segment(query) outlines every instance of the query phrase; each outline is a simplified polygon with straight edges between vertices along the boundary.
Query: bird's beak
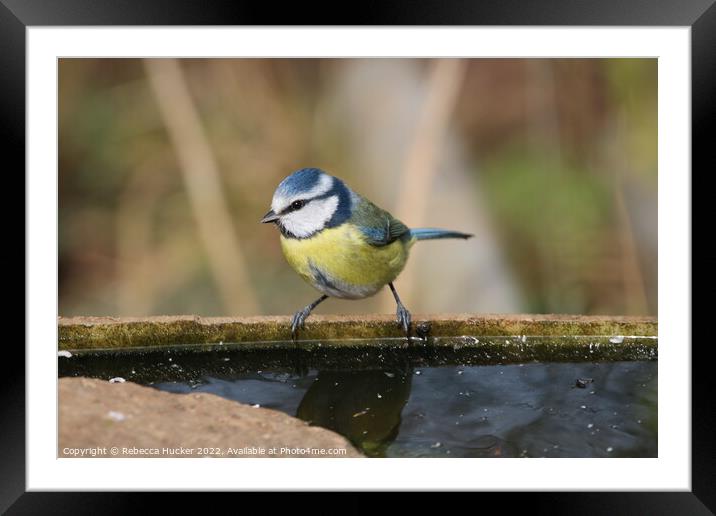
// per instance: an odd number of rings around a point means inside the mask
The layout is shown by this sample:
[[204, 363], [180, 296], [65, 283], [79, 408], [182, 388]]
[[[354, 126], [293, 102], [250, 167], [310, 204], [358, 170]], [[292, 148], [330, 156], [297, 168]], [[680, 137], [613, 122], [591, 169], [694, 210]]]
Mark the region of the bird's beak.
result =
[[276, 221], [280, 218], [279, 217], [273, 210], [269, 210], [267, 214], [259, 221], [262, 223], [271, 223]]

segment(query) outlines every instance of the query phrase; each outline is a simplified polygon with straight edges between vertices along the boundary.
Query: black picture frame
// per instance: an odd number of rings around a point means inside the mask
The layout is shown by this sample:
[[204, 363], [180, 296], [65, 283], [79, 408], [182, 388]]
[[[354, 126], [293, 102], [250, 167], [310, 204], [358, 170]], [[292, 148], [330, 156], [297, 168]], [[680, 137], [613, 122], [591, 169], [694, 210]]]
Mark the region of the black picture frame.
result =
[[[711, 138], [716, 121], [716, 0], [521, 0], [385, 1], [359, 4], [291, 3], [177, 0], [0, 0], [0, 137], [16, 169], [25, 167], [25, 30], [28, 26], [103, 25], [420, 25], [690, 26], [692, 38], [692, 195], [707, 195], [706, 180], [716, 161], [716, 147]], [[716, 508], [715, 432], [712, 411], [714, 389], [709, 372], [709, 340], [692, 347], [692, 492], [673, 493], [534, 493], [500, 497], [502, 511], [527, 502], [530, 512], [557, 514], [713, 514]], [[138, 507], [133, 494], [25, 493], [25, 353], [7, 338], [2, 361], [0, 412], [0, 512], [20, 514], [53, 512], [53, 514], [124, 513]], [[716, 265], [716, 241], [710, 235], [713, 209], [703, 202], [698, 209], [692, 197], [692, 235], [702, 235], [700, 239], [692, 238], [692, 277], [700, 279], [696, 283], [703, 292], [713, 295], [715, 284], [713, 270]], [[709, 303], [692, 303], [692, 321], [706, 320]], [[171, 495], [161, 502], [186, 506], [183, 496]], [[352, 508], [369, 508], [366, 503], [357, 502]], [[668, 389], [668, 383], [662, 382], [659, 389]], [[23, 244], [23, 264], [26, 258]]]

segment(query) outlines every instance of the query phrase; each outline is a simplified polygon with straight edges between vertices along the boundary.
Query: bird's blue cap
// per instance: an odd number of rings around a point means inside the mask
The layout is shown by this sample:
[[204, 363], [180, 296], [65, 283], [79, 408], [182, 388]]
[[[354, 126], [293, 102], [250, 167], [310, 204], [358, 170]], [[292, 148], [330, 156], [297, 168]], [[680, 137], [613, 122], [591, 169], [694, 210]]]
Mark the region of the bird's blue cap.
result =
[[283, 180], [276, 189], [276, 193], [282, 197], [288, 198], [311, 189], [316, 186], [322, 174], [326, 173], [317, 168], [304, 168], [294, 172]]

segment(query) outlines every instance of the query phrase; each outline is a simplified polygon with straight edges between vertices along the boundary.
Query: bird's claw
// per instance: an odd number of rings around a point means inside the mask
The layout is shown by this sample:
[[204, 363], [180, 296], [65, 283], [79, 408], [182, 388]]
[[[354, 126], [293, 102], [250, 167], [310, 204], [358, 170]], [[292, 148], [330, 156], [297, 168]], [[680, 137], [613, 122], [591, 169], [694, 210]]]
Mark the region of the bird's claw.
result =
[[402, 328], [409, 342], [410, 336], [411, 314], [402, 304], [398, 304], [397, 309], [397, 322]]
[[306, 306], [301, 310], [295, 313], [292, 320], [291, 329], [292, 340], [295, 344], [298, 336], [298, 330], [304, 327], [304, 323], [306, 318], [310, 315], [313, 309], [319, 304], [329, 297], [329, 296], [325, 294], [312, 303]]
[[298, 337], [298, 330], [304, 327], [305, 320], [311, 312], [305, 308], [295, 313], [293, 317], [291, 327], [291, 331], [292, 341], [295, 342]]

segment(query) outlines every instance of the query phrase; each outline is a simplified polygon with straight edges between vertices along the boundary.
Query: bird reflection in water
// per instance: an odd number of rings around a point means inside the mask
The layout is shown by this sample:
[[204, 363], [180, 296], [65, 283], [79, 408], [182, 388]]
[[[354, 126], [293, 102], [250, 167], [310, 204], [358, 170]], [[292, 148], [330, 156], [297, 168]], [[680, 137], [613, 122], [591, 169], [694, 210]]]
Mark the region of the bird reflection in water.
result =
[[401, 422], [401, 413], [410, 396], [412, 376], [412, 370], [400, 368], [397, 370], [337, 371], [328, 370], [320, 371], [316, 379], [306, 393], [297, 409], [297, 416], [313, 425], [330, 429], [344, 436], [365, 454], [372, 457], [384, 456], [387, 448], [397, 436]]

